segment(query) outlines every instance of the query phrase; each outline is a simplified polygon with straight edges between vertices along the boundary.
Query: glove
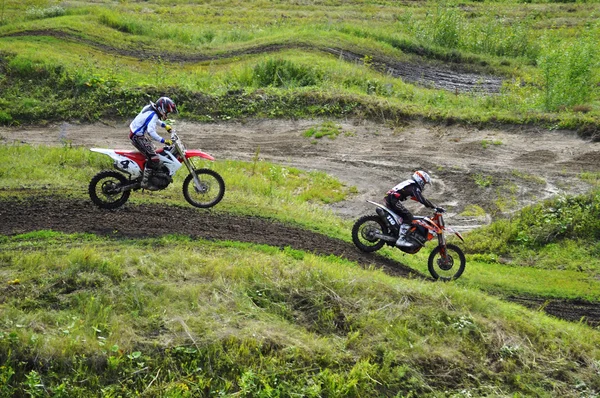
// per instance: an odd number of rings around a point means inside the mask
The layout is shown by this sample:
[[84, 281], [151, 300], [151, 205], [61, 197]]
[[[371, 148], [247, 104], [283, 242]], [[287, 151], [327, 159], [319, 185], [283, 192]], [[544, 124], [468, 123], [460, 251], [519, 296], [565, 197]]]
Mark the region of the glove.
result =
[[171, 146], [173, 143], [171, 139], [166, 139], [165, 138], [164, 143], [166, 146]]
[[437, 207], [436, 206], [435, 211], [441, 213], [445, 213], [445, 209], [441, 207]]
[[170, 133], [172, 129], [172, 128], [171, 126], [167, 124], [166, 126], [165, 124], [165, 127], [166, 131]]

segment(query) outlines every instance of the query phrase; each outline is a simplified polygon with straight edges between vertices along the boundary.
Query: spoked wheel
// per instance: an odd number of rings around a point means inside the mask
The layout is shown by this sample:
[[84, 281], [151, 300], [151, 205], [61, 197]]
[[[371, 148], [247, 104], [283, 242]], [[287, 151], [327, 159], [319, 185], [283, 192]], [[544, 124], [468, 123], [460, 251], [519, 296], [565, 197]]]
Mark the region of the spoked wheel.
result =
[[377, 234], [388, 234], [387, 228], [379, 216], [375, 215], [367, 215], [369, 216], [364, 216], [357, 220], [352, 229], [352, 238], [354, 243], [361, 251], [368, 252], [374, 252], [381, 249], [386, 242], [374, 236]]
[[446, 244], [445, 253], [442, 252], [443, 247], [437, 246], [430, 254], [428, 262], [428, 268], [433, 278], [444, 281], [448, 281], [459, 278], [464, 271], [466, 263], [465, 255], [458, 246], [451, 244]]
[[92, 202], [102, 209], [113, 209], [122, 206], [128, 199], [130, 194], [130, 190], [124, 191], [119, 191], [119, 188], [127, 183], [127, 178], [122, 174], [118, 172], [110, 170], [106, 170], [101, 172], [94, 176], [90, 182], [88, 190]]
[[215, 171], [208, 169], [197, 169], [195, 172], [200, 183], [198, 188], [196, 186], [192, 174], [189, 174], [185, 179], [183, 185], [183, 193], [186, 200], [193, 206], [201, 208], [209, 208], [219, 203], [223, 198], [225, 191], [225, 184], [223, 178]]

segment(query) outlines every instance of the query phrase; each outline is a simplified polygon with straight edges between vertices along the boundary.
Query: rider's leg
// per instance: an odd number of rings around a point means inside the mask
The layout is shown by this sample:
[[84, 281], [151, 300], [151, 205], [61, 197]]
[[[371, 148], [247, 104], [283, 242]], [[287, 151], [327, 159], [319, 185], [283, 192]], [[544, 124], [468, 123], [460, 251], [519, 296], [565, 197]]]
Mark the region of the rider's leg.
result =
[[155, 151], [154, 147], [150, 141], [146, 136], [140, 136], [132, 135], [131, 139], [133, 146], [146, 156], [147, 160], [143, 172], [141, 184], [141, 188], [148, 188], [149, 184], [149, 178], [153, 171], [158, 170], [159, 166], [159, 158]]
[[408, 231], [413, 220], [413, 216], [411, 212], [395, 197], [392, 196], [387, 198], [386, 205], [402, 218], [402, 223], [399, 229], [398, 238], [396, 242], [396, 246], [403, 247], [408, 247], [413, 246], [405, 238]]
[[406, 233], [408, 232], [410, 225], [404, 223], [400, 225], [400, 230], [398, 238], [395, 244], [399, 247], [408, 247], [412, 246], [412, 244], [406, 240]]

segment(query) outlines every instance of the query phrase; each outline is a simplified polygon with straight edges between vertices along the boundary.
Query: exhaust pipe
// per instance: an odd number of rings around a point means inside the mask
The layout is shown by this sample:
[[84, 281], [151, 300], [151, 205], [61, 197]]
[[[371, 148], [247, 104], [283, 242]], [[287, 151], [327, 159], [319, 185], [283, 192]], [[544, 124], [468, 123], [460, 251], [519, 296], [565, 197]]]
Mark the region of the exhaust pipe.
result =
[[398, 239], [397, 238], [392, 236], [380, 234], [374, 234], [373, 237], [378, 239], [383, 240], [387, 242], [394, 242]]

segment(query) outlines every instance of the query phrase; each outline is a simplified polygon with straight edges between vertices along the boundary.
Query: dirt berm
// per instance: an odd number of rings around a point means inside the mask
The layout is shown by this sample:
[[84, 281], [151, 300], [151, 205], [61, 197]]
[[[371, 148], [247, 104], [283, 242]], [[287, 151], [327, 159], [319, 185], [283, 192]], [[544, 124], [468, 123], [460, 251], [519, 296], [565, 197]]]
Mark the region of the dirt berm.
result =
[[[173, 206], [167, 208], [163, 205], [139, 205], [127, 204], [122, 208], [110, 211], [98, 209], [88, 200], [42, 196], [30, 196], [23, 200], [0, 199], [0, 234], [11, 235], [46, 229], [68, 233], [90, 233], [117, 238], [155, 237], [168, 234], [180, 234], [210, 240], [229, 240], [292, 248], [324, 255], [334, 255], [356, 262], [362, 266], [375, 266], [394, 276], [430, 279], [400, 263], [379, 255], [362, 253], [350, 243], [299, 228], [262, 218], [233, 216], [221, 213]], [[597, 304], [581, 301], [572, 302], [525, 297], [510, 297], [505, 299], [533, 308], [542, 309], [553, 316], [572, 321], [583, 320], [593, 326], [600, 325], [600, 308]], [[168, 217], [156, 216], [167, 211]]]

